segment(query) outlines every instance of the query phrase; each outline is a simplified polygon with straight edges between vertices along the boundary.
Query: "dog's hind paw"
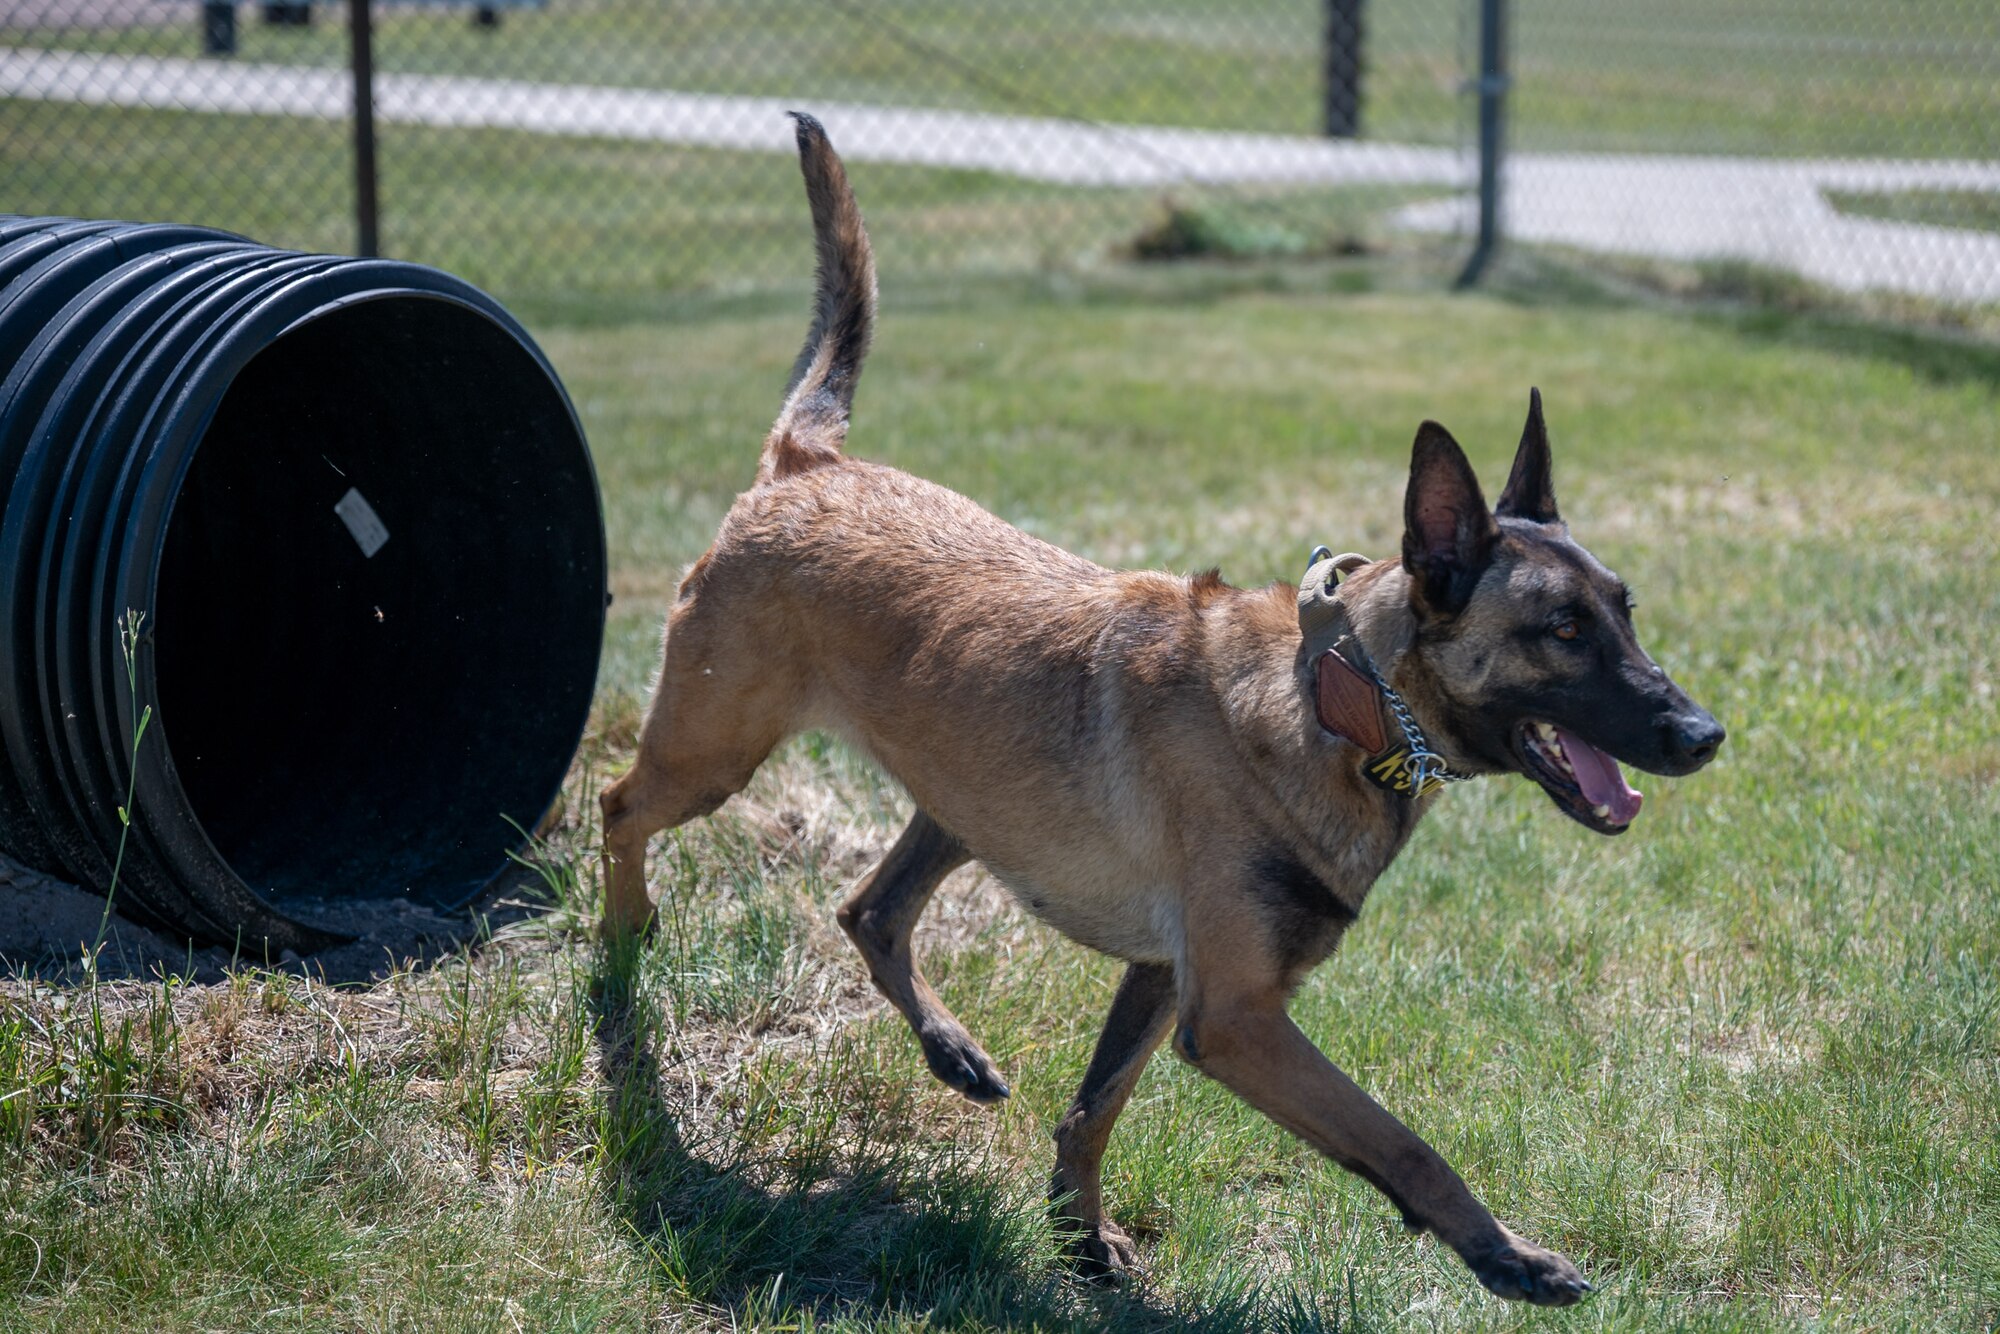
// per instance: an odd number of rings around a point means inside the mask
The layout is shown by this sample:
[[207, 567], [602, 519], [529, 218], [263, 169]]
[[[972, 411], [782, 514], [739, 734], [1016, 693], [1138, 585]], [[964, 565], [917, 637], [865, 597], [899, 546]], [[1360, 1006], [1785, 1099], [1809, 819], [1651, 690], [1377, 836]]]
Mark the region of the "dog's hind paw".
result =
[[950, 1027], [935, 1029], [919, 1034], [927, 1065], [936, 1077], [974, 1102], [982, 1104], [996, 1103], [1009, 1097], [1011, 1090], [989, 1057], [962, 1028], [955, 1024]]
[[1128, 1234], [1107, 1219], [1092, 1226], [1081, 1226], [1068, 1236], [1066, 1249], [1079, 1276], [1094, 1283], [1110, 1286], [1122, 1284], [1128, 1279], [1143, 1276], [1136, 1245]]
[[1593, 1287], [1570, 1260], [1558, 1253], [1539, 1247], [1503, 1229], [1505, 1242], [1477, 1262], [1468, 1262], [1482, 1285], [1501, 1298], [1548, 1306], [1567, 1306], [1575, 1303]]

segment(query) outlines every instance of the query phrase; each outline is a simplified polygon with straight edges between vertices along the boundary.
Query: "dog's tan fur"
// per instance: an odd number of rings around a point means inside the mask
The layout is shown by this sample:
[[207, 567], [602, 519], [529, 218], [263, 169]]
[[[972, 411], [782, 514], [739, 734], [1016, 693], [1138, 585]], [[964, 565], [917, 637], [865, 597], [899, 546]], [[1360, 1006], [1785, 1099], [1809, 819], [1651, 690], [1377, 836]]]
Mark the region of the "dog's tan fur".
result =
[[[1135, 1262], [1131, 1241], [1104, 1215], [1099, 1170], [1106, 1139], [1147, 1060], [1171, 1031], [1178, 1054], [1392, 1198], [1412, 1226], [1432, 1229], [1496, 1293], [1560, 1305], [1587, 1287], [1569, 1261], [1502, 1228], [1441, 1157], [1337, 1070], [1287, 1017], [1286, 1002], [1304, 975], [1330, 953], [1430, 802], [1388, 794], [1363, 777], [1359, 751], [1316, 725], [1292, 588], [1233, 589], [1215, 577], [1110, 571], [1017, 530], [951, 490], [841, 453], [873, 307], [874, 265], [842, 168], [816, 123], [801, 116], [798, 141], [820, 245], [820, 307], [756, 477], [684, 581], [668, 618], [664, 659], [633, 769], [606, 790], [607, 930], [640, 930], [651, 920], [643, 867], [649, 835], [713, 810], [744, 785], [777, 742], [806, 728], [827, 729], [862, 749], [905, 786], [918, 808], [908, 830], [838, 914], [878, 986], [907, 1018], [937, 1076], [978, 1101], [1008, 1094], [992, 1061], [927, 984], [911, 952], [911, 931], [932, 890], [954, 867], [976, 857], [1032, 911], [1070, 937], [1130, 965], [1083, 1085], [1057, 1130], [1052, 1193], [1086, 1265], [1115, 1271]], [[1425, 593], [1393, 559], [1359, 570], [1342, 589], [1356, 633], [1406, 696], [1454, 769], [1492, 772], [1491, 756], [1461, 746], [1450, 716], [1489, 679], [1538, 668], [1495, 663], [1507, 626], [1483, 608], [1455, 630], [1425, 616]], [[1510, 529], [1497, 537], [1479, 589], [1578, 582]]]

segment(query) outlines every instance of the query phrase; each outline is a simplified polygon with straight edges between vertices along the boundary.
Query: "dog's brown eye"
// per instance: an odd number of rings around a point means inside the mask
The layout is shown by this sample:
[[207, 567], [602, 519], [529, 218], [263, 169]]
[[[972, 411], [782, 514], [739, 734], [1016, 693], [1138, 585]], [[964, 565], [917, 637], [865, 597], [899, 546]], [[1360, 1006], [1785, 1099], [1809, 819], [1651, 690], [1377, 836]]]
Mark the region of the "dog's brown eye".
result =
[[1572, 619], [1557, 623], [1553, 628], [1553, 634], [1559, 639], [1565, 641], [1573, 641], [1579, 636], [1579, 629], [1576, 622]]

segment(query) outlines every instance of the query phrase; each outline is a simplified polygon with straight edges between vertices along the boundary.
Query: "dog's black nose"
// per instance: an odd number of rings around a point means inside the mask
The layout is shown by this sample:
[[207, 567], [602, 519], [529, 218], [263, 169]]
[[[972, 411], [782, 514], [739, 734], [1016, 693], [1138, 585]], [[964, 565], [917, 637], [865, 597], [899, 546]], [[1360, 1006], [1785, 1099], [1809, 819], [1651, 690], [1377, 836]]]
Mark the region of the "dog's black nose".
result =
[[1667, 752], [1678, 772], [1691, 772], [1707, 764], [1714, 756], [1726, 738], [1726, 730], [1707, 710], [1696, 708], [1689, 712], [1671, 717], [1663, 724], [1664, 740]]

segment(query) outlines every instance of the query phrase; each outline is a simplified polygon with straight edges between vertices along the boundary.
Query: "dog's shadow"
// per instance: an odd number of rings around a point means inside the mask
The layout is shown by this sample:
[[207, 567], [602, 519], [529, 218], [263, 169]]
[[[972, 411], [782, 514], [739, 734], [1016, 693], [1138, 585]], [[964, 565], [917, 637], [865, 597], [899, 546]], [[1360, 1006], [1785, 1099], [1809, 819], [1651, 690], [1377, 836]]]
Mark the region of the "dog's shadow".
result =
[[638, 950], [616, 947], [600, 952], [589, 984], [594, 1032], [600, 1055], [606, 1151], [602, 1188], [607, 1207], [626, 1222], [668, 1279], [666, 1286], [710, 1310], [728, 1310], [732, 1326], [749, 1327], [809, 1312], [814, 1319], [902, 1318], [935, 1328], [1245, 1330], [1354, 1328], [1353, 1322], [1323, 1318], [1299, 1295], [1252, 1289], [1197, 1310], [1166, 1301], [1142, 1284], [1108, 1289], [1082, 1283], [1022, 1239], [1023, 1225], [1000, 1182], [952, 1173], [942, 1184], [893, 1167], [828, 1173], [801, 1187], [771, 1189], [747, 1165], [731, 1161], [726, 1143], [703, 1144], [684, 1130], [679, 1079], [669, 1079], [654, 1039], [656, 1025], [638, 996]]

